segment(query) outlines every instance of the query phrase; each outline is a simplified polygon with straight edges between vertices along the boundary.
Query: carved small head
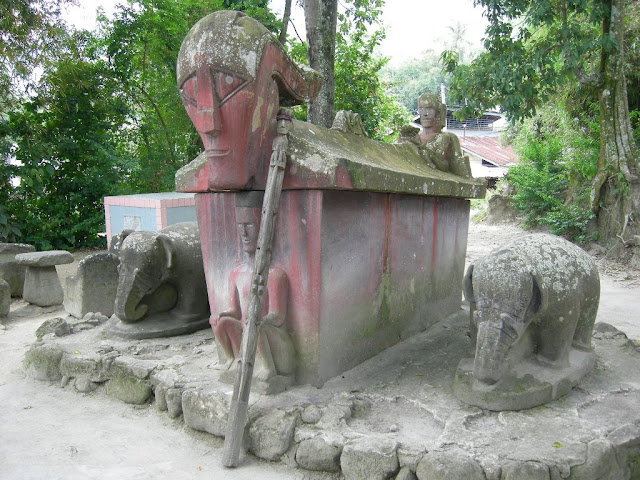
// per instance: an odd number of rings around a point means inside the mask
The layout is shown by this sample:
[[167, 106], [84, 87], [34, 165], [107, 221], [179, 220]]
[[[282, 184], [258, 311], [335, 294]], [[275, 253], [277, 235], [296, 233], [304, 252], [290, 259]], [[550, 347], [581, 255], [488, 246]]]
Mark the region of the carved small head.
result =
[[259, 233], [261, 218], [261, 212], [264, 193], [259, 191], [251, 191], [236, 194], [236, 220], [240, 242], [243, 251], [250, 255], [254, 254], [257, 248], [257, 244]]
[[446, 105], [443, 104], [438, 96], [434, 94], [423, 94], [418, 97], [417, 105], [420, 123], [422, 127], [440, 132], [445, 125], [446, 117]]
[[280, 109], [276, 115], [277, 127], [277, 133], [280, 135], [287, 135], [293, 128], [293, 119], [292, 115], [291, 110], [287, 109]]

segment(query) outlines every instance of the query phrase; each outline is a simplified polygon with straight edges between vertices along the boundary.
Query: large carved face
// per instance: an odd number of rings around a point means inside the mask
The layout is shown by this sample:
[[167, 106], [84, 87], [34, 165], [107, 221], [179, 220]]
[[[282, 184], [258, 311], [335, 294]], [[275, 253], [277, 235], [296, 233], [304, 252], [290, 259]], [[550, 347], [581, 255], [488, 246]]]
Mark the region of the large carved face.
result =
[[312, 82], [308, 83], [307, 78], [286, 54], [273, 35], [257, 21], [238, 11], [216, 11], [197, 22], [185, 38], [179, 52], [177, 66], [177, 81], [185, 108], [204, 144], [204, 159], [200, 158], [194, 174], [185, 181], [185, 191], [236, 190], [258, 188], [264, 183], [273, 139], [276, 134], [275, 118], [280, 105], [292, 105], [301, 103], [303, 99], [319, 90], [320, 82], [315, 73], [308, 75]]
[[180, 89], [182, 100], [187, 112], [202, 140], [207, 158], [216, 161], [237, 161], [243, 157], [245, 142], [232, 141], [236, 139], [243, 139], [246, 135], [246, 131], [248, 107], [252, 101], [254, 96], [253, 81], [235, 72], [225, 71], [218, 67], [207, 65], [202, 65], [190, 76], [185, 80]]

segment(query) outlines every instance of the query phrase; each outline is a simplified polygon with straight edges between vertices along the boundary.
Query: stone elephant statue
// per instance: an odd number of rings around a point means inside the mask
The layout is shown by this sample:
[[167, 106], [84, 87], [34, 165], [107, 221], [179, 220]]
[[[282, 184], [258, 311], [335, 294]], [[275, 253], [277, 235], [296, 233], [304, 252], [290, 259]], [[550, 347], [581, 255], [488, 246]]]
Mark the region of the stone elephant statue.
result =
[[134, 338], [145, 338], [193, 332], [208, 325], [209, 308], [198, 228], [196, 222], [186, 222], [172, 225], [157, 232], [144, 231], [124, 232], [120, 235], [118, 251], [120, 262], [118, 269], [118, 283], [113, 315], [120, 321], [114, 326], [116, 334]]
[[[535, 234], [523, 237], [495, 250], [469, 267], [464, 279], [464, 294], [471, 306], [471, 336], [475, 343], [475, 355], [471, 371], [475, 381], [488, 386], [499, 384], [505, 377], [524, 378], [523, 362], [533, 366], [533, 377], [539, 376], [534, 372], [565, 371], [554, 375], [572, 386], [594, 365], [591, 350], [591, 337], [599, 303], [600, 287], [598, 270], [592, 258], [577, 246], [561, 238], [546, 234]], [[520, 400], [511, 406], [505, 409], [519, 409]], [[524, 393], [529, 388], [520, 384], [519, 391]], [[535, 404], [539, 404], [559, 396], [553, 393], [552, 397]], [[544, 372], [538, 377], [545, 383]], [[509, 393], [502, 392], [503, 397]]]

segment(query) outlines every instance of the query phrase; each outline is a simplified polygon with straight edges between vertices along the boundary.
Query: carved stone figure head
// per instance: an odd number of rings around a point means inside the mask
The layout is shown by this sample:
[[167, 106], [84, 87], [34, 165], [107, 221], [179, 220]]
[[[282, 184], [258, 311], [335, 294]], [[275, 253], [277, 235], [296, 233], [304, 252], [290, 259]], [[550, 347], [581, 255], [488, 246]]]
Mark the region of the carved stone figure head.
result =
[[236, 220], [238, 229], [238, 233], [243, 251], [251, 255], [256, 252], [261, 218], [261, 214], [264, 192], [258, 191], [250, 191], [236, 194]]
[[420, 123], [422, 127], [440, 132], [445, 125], [446, 119], [446, 106], [442, 103], [437, 95], [427, 93], [419, 96], [417, 103]]
[[285, 135], [289, 133], [293, 128], [293, 119], [292, 115], [291, 110], [287, 109], [280, 109], [276, 117], [277, 125], [277, 133], [280, 135]]
[[177, 67], [177, 80], [184, 106], [203, 142], [206, 156], [205, 179], [198, 179], [197, 191], [250, 188], [264, 167], [264, 162], [258, 161], [264, 152], [271, 152], [271, 142], [276, 133], [274, 120], [280, 105], [295, 105], [316, 94], [319, 89], [319, 78], [316, 72], [304, 72], [293, 63], [275, 37], [259, 22], [237, 11], [218, 11], [201, 19], [185, 37], [178, 56]]

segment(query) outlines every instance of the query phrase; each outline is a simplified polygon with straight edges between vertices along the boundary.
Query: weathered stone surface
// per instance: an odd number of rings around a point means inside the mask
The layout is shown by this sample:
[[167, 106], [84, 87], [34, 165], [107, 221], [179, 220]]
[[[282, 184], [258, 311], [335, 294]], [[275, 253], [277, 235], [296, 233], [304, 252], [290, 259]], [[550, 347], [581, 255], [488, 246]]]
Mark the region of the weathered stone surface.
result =
[[513, 463], [503, 467], [501, 480], [550, 480], [550, 474], [548, 466], [542, 464], [537, 462], [530, 462]]
[[118, 282], [118, 269], [119, 259], [111, 253], [101, 252], [89, 255], [79, 262], [76, 275], [66, 278], [66, 288], [64, 302], [64, 307], [67, 312], [77, 318], [82, 318], [89, 312], [97, 312], [108, 317], [113, 314], [115, 298]]
[[97, 389], [100, 384], [96, 382], [91, 381], [88, 377], [77, 377], [74, 382], [74, 387], [78, 392], [83, 393], [89, 393]]
[[124, 371], [120, 374], [111, 376], [110, 380], [106, 384], [106, 393], [126, 403], [140, 405], [145, 404], [152, 394], [152, 390], [148, 381], [142, 380], [132, 375], [127, 375]]
[[[461, 301], [459, 291], [463, 275], [469, 207], [467, 200], [358, 192], [316, 191], [283, 191], [281, 196], [273, 250], [273, 263], [287, 274], [289, 295], [287, 322], [297, 355], [296, 383], [320, 386], [330, 378], [351, 368], [397, 342], [427, 328], [430, 324], [459, 310]], [[211, 313], [214, 320], [228, 309], [228, 277], [237, 265], [241, 247], [236, 240], [230, 241], [228, 233], [237, 230], [235, 193], [204, 193], [196, 196], [197, 211], [201, 218], [202, 248], [211, 304]], [[230, 214], [216, 214], [215, 221], [205, 215], [226, 211]]]
[[395, 478], [395, 480], [417, 480], [417, 478], [415, 474], [410, 468], [405, 466], [406, 467], [402, 467]]
[[323, 434], [318, 436], [304, 440], [299, 443], [295, 458], [298, 465], [304, 469], [316, 471], [340, 472], [340, 458], [342, 451], [342, 446], [332, 444]]
[[166, 397], [167, 387], [161, 384], [157, 384], [154, 390], [154, 394], [156, 407], [159, 411], [167, 411], [167, 401]]
[[49, 267], [61, 264], [73, 263], [73, 257], [70, 252], [59, 250], [51, 250], [53, 251], [31, 252], [17, 254], [15, 258], [17, 263], [21, 265], [39, 267]]
[[498, 248], [469, 267], [464, 282], [464, 293], [471, 306], [471, 339], [477, 339], [475, 357], [472, 363], [468, 360], [461, 360], [454, 384], [454, 392], [463, 401], [489, 410], [516, 410], [530, 408], [548, 402], [565, 394], [592, 370], [595, 360], [591, 345], [591, 341], [600, 295], [600, 284], [598, 270], [592, 257], [575, 245], [562, 238], [545, 234], [536, 234], [522, 237]]
[[35, 343], [29, 350], [25, 356], [24, 365], [26, 375], [31, 378], [46, 381], [53, 381], [60, 380], [62, 377], [60, 370], [60, 365], [63, 354], [63, 350], [58, 346], [54, 344], [44, 343]]
[[10, 312], [11, 298], [11, 289], [8, 283], [0, 277], [0, 317], [4, 317], [8, 316]]
[[125, 236], [124, 231], [120, 251], [119, 277], [114, 306], [114, 314], [108, 326], [108, 331], [112, 335], [130, 339], [140, 339], [173, 336], [198, 331], [208, 326], [209, 311], [198, 229], [196, 222], [185, 222], [172, 225], [157, 232], [142, 231], [132, 232]]
[[106, 380], [107, 378], [101, 371], [102, 359], [98, 356], [86, 355], [71, 353], [65, 353], [62, 358], [60, 365], [61, 374], [66, 377], [73, 378], [86, 378], [97, 382]]
[[224, 437], [226, 429], [229, 406], [230, 400], [230, 396], [214, 389], [186, 389], [182, 395], [182, 405], [184, 421], [187, 426], [196, 430], [207, 432], [219, 437]]
[[419, 463], [416, 470], [416, 475], [419, 480], [447, 480], [454, 479], [477, 480], [485, 480], [485, 476], [483, 471], [479, 464], [473, 459], [462, 454], [456, 454], [445, 452], [428, 452]]
[[106, 385], [106, 393], [128, 403], [140, 405], [146, 403], [152, 394], [152, 390], [151, 383], [148, 379], [155, 366], [154, 361], [145, 361], [132, 359], [125, 357], [116, 357], [110, 366], [108, 373], [110, 378]]
[[5, 280], [9, 285], [12, 296], [17, 297], [22, 296], [24, 283], [26, 266], [18, 264], [15, 260], [16, 254], [31, 252], [35, 251], [35, 247], [27, 244], [7, 243], [0, 243], [0, 278]]
[[69, 324], [63, 318], [57, 317], [52, 319], [46, 320], [36, 331], [36, 337], [38, 340], [42, 339], [45, 335], [50, 334], [60, 337], [71, 334], [71, 328]]
[[392, 477], [397, 471], [399, 467], [397, 453], [397, 445], [395, 441], [373, 437], [365, 437], [352, 440], [346, 443], [342, 452], [340, 462], [344, 476], [346, 480], [358, 480], [363, 479], [378, 480], [384, 480]]
[[73, 263], [73, 257], [69, 252], [56, 250], [45, 252], [35, 252], [23, 253], [16, 255], [16, 262], [20, 265], [25, 265], [26, 267], [23, 295], [23, 299], [30, 303], [43, 307], [62, 304], [64, 297], [63, 290], [58, 277], [55, 265], [60, 264]]
[[630, 447], [640, 445], [640, 420], [633, 423], [628, 423], [617, 428], [608, 435], [606, 439], [611, 442], [614, 447]]
[[169, 388], [166, 392], [166, 401], [168, 414], [170, 418], [175, 418], [182, 414], [182, 389], [174, 388]]
[[317, 423], [322, 417], [322, 412], [321, 408], [316, 405], [310, 405], [303, 410], [301, 417], [302, 421], [306, 423], [313, 424]]
[[292, 409], [276, 409], [254, 420], [250, 425], [248, 431], [248, 443], [250, 451], [254, 453], [257, 457], [272, 461], [279, 459], [290, 447], [292, 442], [295, 428], [300, 418], [300, 412], [298, 408]]
[[570, 480], [598, 480], [602, 479], [613, 480], [622, 480], [628, 478], [623, 468], [618, 463], [615, 449], [609, 440], [602, 439], [596, 439], [588, 443], [587, 450], [587, 458], [584, 464], [575, 466], [571, 468]]

